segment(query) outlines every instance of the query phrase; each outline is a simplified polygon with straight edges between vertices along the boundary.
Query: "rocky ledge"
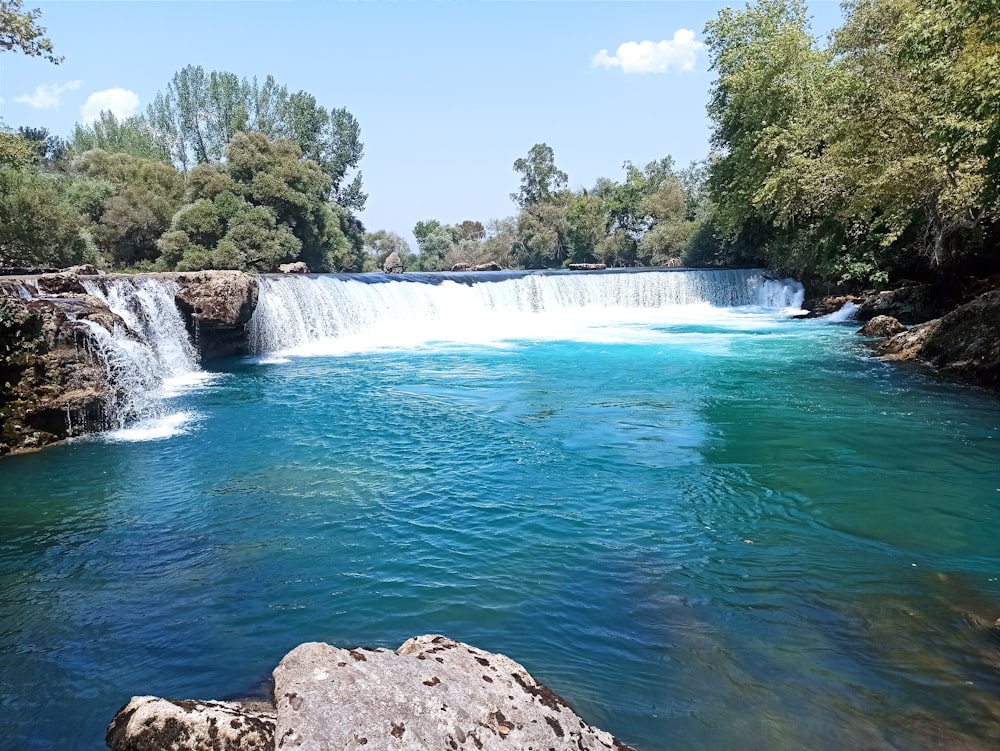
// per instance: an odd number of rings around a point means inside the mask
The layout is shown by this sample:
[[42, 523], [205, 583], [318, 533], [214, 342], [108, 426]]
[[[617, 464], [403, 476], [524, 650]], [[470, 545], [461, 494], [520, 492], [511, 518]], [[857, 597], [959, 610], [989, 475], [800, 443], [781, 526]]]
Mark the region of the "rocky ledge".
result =
[[585, 723], [563, 699], [532, 677], [518, 662], [436, 634], [411, 638], [398, 649], [341, 649], [322, 643], [302, 644], [287, 655], [274, 671], [274, 706], [235, 703], [180, 701], [137, 696], [118, 712], [108, 729], [107, 742], [112, 751], [259, 751], [263, 749], [314, 751], [329, 749], [397, 749], [445, 751], [511, 749], [549, 749], [553, 751], [632, 751], [609, 733]]
[[876, 345], [876, 351], [887, 359], [913, 361], [933, 367], [944, 376], [1000, 391], [1000, 289], [982, 295], [939, 318], [918, 325], [896, 334]]
[[106, 366], [93, 339], [93, 325], [109, 331], [122, 321], [100, 301], [81, 292], [48, 295], [43, 292], [34, 297], [22, 297], [20, 286], [0, 280], [0, 439], [0, 455], [13, 450], [33, 449], [101, 427], [105, 421], [105, 406], [112, 395]]
[[[0, 277], [0, 454], [37, 448], [73, 436], [107, 428], [107, 407], [116, 397], [99, 343], [94, 338], [100, 331], [127, 330], [126, 323], [101, 300], [88, 294], [83, 282], [88, 280], [105, 289], [116, 280], [136, 278], [100, 274], [90, 266], [34, 276]], [[247, 341], [245, 331], [258, 299], [258, 277], [235, 271], [205, 271], [186, 274], [162, 274], [153, 276], [178, 284], [175, 300], [202, 360], [246, 352]]]

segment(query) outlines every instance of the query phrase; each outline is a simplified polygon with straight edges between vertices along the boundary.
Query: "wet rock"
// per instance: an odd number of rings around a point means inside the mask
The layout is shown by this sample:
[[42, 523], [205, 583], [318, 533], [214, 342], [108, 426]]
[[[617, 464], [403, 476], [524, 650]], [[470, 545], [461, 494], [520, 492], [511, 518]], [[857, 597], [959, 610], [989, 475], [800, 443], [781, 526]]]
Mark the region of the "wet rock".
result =
[[567, 268], [574, 271], [603, 270], [607, 269], [607, 265], [603, 263], [572, 263], [574, 264], [569, 264]]
[[271, 751], [275, 748], [274, 741], [275, 716], [271, 707], [257, 703], [205, 701], [179, 701], [143, 696], [134, 698], [117, 713], [107, 732], [106, 743], [112, 751], [251, 751]]
[[493, 261], [481, 264], [475, 265], [470, 269], [475, 272], [494, 271], [502, 271], [503, 267], [498, 263]]
[[891, 316], [908, 325], [926, 322], [941, 316], [951, 310], [963, 301], [961, 290], [946, 289], [939, 286], [913, 283], [902, 283], [896, 289], [868, 293], [860, 299], [856, 316], [859, 320], [867, 321], [879, 315]]
[[462, 263], [457, 263], [452, 266], [451, 269], [452, 272], [458, 272], [471, 271], [472, 267], [470, 263], [460, 262]]
[[67, 271], [52, 274], [44, 274], [38, 277], [36, 284], [40, 291], [52, 294], [62, 294], [66, 293], [81, 294], [87, 293], [75, 273]]
[[116, 324], [125, 325], [103, 302], [87, 295], [66, 293], [55, 296], [33, 297], [34, 287], [24, 284], [0, 285], [0, 441], [0, 454], [41, 447], [62, 439], [101, 429], [105, 426], [105, 406], [111, 394], [106, 365], [94, 344], [91, 327], [93, 323], [111, 332]]
[[383, 272], [387, 274], [395, 274], [402, 273], [404, 270], [402, 260], [398, 252], [392, 251], [387, 257], [383, 263]]
[[586, 751], [628, 748], [610, 734], [586, 724], [563, 699], [529, 675], [523, 667], [506, 656], [490, 653], [436, 634], [412, 638], [394, 652], [387, 650], [340, 649], [323, 643], [305, 643], [288, 654], [274, 672], [277, 719], [275, 735], [277, 750], [317, 751], [325, 749], [473, 749], [477, 751], [535, 749]]
[[886, 358], [898, 360], [915, 360], [933, 366], [946, 376], [994, 389], [1000, 390], [1000, 291], [992, 291], [982, 295], [942, 317], [894, 336], [883, 343], [878, 350]]
[[902, 324], [896, 319], [890, 316], [876, 316], [867, 322], [858, 332], [862, 336], [877, 338], [887, 338], [907, 330], [907, 327]]
[[303, 262], [299, 261], [285, 264], [278, 265], [278, 272], [285, 274], [306, 274], [310, 273], [308, 266]]
[[240, 271], [223, 271], [219, 270], [177, 274], [170, 277], [181, 287], [175, 296], [176, 303], [185, 319], [190, 334], [203, 360], [247, 353], [246, 329], [257, 303], [259, 288], [257, 277]]

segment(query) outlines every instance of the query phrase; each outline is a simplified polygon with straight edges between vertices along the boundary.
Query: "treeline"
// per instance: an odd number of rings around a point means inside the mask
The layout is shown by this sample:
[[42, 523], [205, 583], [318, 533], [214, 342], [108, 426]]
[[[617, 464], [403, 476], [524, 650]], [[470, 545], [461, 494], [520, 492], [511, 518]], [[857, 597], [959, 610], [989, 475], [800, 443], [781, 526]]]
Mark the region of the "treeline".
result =
[[995, 0], [849, 0], [843, 5], [845, 23], [822, 45], [811, 32], [802, 0], [761, 0], [741, 10], [725, 9], [705, 29], [716, 78], [709, 104], [716, 153], [709, 170], [711, 232], [722, 242], [720, 258], [755, 258], [767, 266], [799, 275], [839, 281], [886, 283], [905, 277], [940, 281], [963, 274], [1000, 272], [998, 197], [1000, 185], [1000, 11]]
[[[714, 242], [700, 232], [709, 207], [705, 187], [705, 165], [695, 164], [677, 171], [670, 156], [640, 167], [626, 161], [624, 181], [600, 178], [591, 189], [569, 190], [567, 174], [556, 166], [553, 149], [544, 143], [533, 146], [526, 157], [515, 160], [514, 169], [520, 176], [520, 189], [510, 196], [520, 209], [515, 216], [483, 223], [471, 219], [454, 226], [435, 220], [419, 221], [413, 229], [419, 251], [407, 266], [411, 270], [443, 270], [459, 264], [475, 265], [492, 262], [507, 268], [556, 268], [575, 263], [603, 263], [609, 266], [678, 266], [712, 253], [705, 244]], [[377, 261], [395, 250], [403, 255], [409, 250], [398, 236], [377, 233], [368, 236], [368, 247]]]
[[364, 265], [363, 227], [354, 213], [363, 209], [366, 198], [357, 168], [363, 153], [358, 122], [346, 109], [325, 109], [307, 92], [291, 93], [269, 76], [263, 84], [225, 72], [206, 73], [201, 67], [189, 66], [178, 72], [143, 115], [120, 119], [105, 111], [95, 123], [78, 125], [68, 142], [31, 127], [0, 133], [0, 266], [64, 266], [85, 262], [108, 268], [146, 271], [221, 268], [272, 271], [285, 262], [303, 261], [316, 271], [361, 271]]

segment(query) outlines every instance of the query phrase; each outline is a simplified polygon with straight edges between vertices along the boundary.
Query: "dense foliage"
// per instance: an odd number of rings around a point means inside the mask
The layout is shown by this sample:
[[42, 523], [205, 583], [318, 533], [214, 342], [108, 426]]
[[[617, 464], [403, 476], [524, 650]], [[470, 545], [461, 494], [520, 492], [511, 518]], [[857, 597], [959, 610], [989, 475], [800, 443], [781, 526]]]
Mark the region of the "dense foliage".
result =
[[[173, 269], [232, 267], [269, 272], [285, 261], [302, 260], [316, 271], [373, 271], [394, 251], [409, 269], [440, 270], [460, 264], [539, 268], [581, 263], [640, 265], [761, 264], [802, 277], [854, 284], [888, 283], [904, 278], [940, 279], [1000, 271], [1000, 11], [998, 0], [846, 0], [843, 25], [822, 44], [811, 31], [804, 0], [757, 0], [741, 9], [725, 7], [704, 30], [716, 78], [709, 101], [714, 151], [706, 161], [678, 170], [669, 157], [641, 166], [625, 161], [621, 180], [601, 178], [589, 189], [573, 189], [547, 143], [537, 144], [513, 164], [518, 180], [513, 217], [451, 225], [432, 219], [415, 224], [416, 254], [399, 235], [383, 230], [366, 234], [356, 215], [366, 204], [358, 166], [363, 153], [358, 123], [346, 109], [323, 108], [310, 93], [289, 91], [269, 76], [261, 82], [195, 66], [180, 69], [143, 115], [119, 119], [109, 112], [76, 129], [67, 143], [38, 128], [0, 128], [0, 265], [56, 266], [83, 260], [114, 268]], [[0, 0], [0, 51], [18, 51], [59, 62], [37, 24], [38, 11], [22, 11], [20, 0]]]
[[758, 257], [770, 266], [795, 273], [849, 281], [882, 283], [905, 276], [931, 278], [998, 269], [997, 189], [1000, 184], [1000, 7], [992, 0], [851, 0], [844, 5], [845, 23], [823, 47], [811, 33], [802, 0], [762, 0], [741, 10], [724, 9], [706, 30], [716, 80], [709, 105], [718, 153], [710, 167], [713, 230], [724, 243], [723, 256]]
[[106, 111], [93, 123], [77, 126], [68, 144], [40, 128], [0, 129], [0, 266], [64, 266], [84, 261], [115, 269], [155, 270], [221, 268], [273, 271], [282, 263], [300, 260], [316, 271], [361, 271], [364, 263], [364, 229], [353, 213], [365, 207], [360, 173], [353, 174], [363, 154], [358, 123], [346, 109], [324, 109], [306, 92], [290, 93], [268, 76], [263, 86], [228, 73], [208, 73], [190, 65], [176, 74], [165, 92], [157, 96], [146, 115], [120, 119]]
[[556, 167], [553, 149], [544, 143], [533, 146], [526, 157], [515, 160], [514, 169], [520, 176], [520, 189], [510, 196], [520, 208], [517, 216], [484, 224], [469, 219], [458, 225], [447, 225], [435, 220], [418, 222], [413, 231], [419, 247], [416, 266], [422, 270], [441, 270], [460, 264], [474, 265], [493, 262], [505, 267], [551, 268], [580, 263], [603, 263], [609, 266], [647, 266], [680, 265], [696, 246], [696, 238], [707, 208], [704, 198], [704, 168], [697, 163], [682, 171], [676, 170], [670, 157], [638, 167], [630, 162], [624, 163], [625, 179], [620, 183], [601, 177], [592, 189], [569, 190], [568, 175]]

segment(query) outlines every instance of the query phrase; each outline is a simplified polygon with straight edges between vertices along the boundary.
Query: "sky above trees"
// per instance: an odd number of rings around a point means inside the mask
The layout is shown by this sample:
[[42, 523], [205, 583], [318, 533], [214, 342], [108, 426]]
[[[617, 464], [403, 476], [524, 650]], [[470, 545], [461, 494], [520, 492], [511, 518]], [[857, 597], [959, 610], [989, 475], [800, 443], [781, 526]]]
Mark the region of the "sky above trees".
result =
[[[293, 90], [308, 90], [324, 108], [347, 108], [359, 121], [366, 154], [360, 163], [369, 200], [361, 219], [370, 230], [387, 229], [409, 237], [416, 221], [434, 219], [450, 223], [506, 217], [517, 209], [509, 198], [519, 185], [512, 165], [534, 145], [545, 141], [572, 188], [589, 187], [601, 176], [622, 180], [624, 162], [645, 163], [671, 155], [679, 166], [708, 155], [710, 127], [705, 108], [713, 75], [703, 45], [703, 29], [726, 2], [534, 2], [454, 3], [322, 2], [318, 0], [182, 2], [47, 2], [26, 3], [41, 10], [40, 23], [64, 60], [58, 67], [38, 58], [5, 53], [0, 70], [0, 115], [7, 127], [36, 126], [68, 138], [76, 125], [109, 108], [121, 116], [142, 113], [180, 68], [192, 64], [262, 80], [270, 74]], [[814, 31], [821, 35], [841, 22], [839, 4], [824, 0], [809, 5]]]

